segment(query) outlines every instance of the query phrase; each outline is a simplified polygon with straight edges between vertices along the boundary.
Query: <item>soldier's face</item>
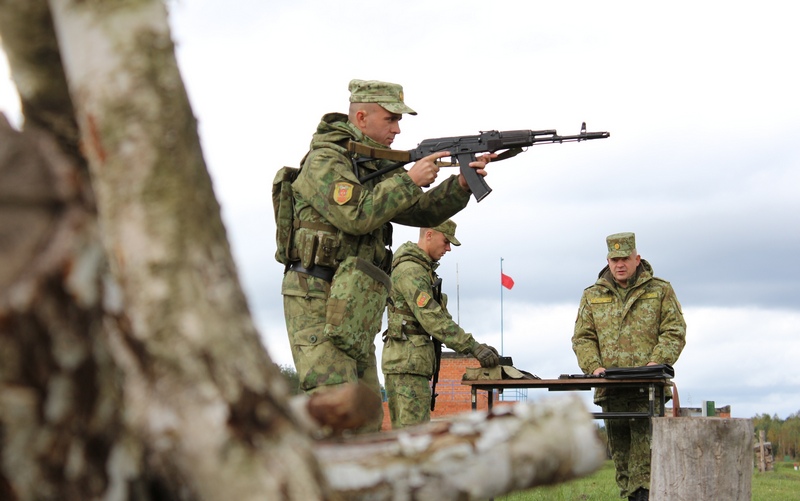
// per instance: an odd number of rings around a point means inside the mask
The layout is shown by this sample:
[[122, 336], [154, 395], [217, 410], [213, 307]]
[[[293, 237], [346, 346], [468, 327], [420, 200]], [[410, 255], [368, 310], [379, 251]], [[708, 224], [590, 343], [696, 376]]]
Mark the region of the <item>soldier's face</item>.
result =
[[608, 265], [615, 280], [622, 285], [626, 286], [628, 281], [634, 274], [641, 260], [639, 255], [634, 252], [629, 256], [621, 258], [613, 258], [607, 259]]
[[428, 255], [435, 261], [439, 261], [443, 256], [443, 255], [451, 250], [451, 245], [449, 240], [441, 232], [435, 231], [431, 231], [428, 247]]
[[371, 105], [364, 108], [357, 116], [357, 125], [364, 134], [373, 140], [387, 147], [393, 143], [395, 136], [401, 132], [399, 123], [402, 118], [402, 115], [389, 112], [377, 104], [371, 103]]

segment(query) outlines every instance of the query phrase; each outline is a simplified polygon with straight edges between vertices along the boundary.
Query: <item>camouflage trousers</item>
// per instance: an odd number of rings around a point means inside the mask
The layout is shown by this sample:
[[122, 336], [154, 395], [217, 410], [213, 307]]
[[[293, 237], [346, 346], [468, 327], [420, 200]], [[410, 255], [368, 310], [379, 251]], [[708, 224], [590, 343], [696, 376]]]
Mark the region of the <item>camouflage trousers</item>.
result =
[[429, 379], [425, 376], [413, 374], [385, 374], [385, 384], [392, 429], [398, 429], [428, 422], [430, 421], [431, 413], [430, 408], [431, 392]]
[[[284, 295], [284, 311], [288, 335], [294, 363], [302, 389], [307, 393], [323, 391], [337, 385], [359, 381], [375, 392], [380, 398], [381, 394], [374, 343], [372, 343], [370, 355], [366, 367], [360, 375], [355, 360], [333, 345], [323, 334], [326, 321], [326, 299], [321, 298]], [[359, 433], [380, 432], [383, 419], [383, 410], [382, 405], [376, 419], [355, 431]]]
[[[610, 448], [616, 471], [616, 482], [620, 490], [620, 496], [624, 498], [631, 495], [639, 488], [649, 489], [650, 483], [651, 459], [651, 428], [650, 419], [640, 418], [617, 418], [604, 420]], [[647, 397], [636, 390], [610, 395], [600, 403], [603, 412], [646, 412], [650, 409]]]

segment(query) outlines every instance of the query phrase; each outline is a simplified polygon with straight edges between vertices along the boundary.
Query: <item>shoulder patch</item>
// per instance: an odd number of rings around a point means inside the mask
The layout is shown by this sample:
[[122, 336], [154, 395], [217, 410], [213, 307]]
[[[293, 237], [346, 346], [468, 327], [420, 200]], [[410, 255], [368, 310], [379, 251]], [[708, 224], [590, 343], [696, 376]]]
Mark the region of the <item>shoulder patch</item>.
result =
[[425, 307], [431, 299], [431, 295], [430, 295], [424, 291], [420, 291], [417, 296], [415, 301], [417, 306], [421, 308]]
[[338, 182], [334, 184], [333, 196], [333, 200], [339, 205], [343, 205], [350, 201], [353, 195], [354, 185], [350, 183], [346, 182]]
[[589, 300], [590, 304], [598, 304], [611, 303], [613, 300], [613, 298], [609, 296], [605, 297], [590, 298]]

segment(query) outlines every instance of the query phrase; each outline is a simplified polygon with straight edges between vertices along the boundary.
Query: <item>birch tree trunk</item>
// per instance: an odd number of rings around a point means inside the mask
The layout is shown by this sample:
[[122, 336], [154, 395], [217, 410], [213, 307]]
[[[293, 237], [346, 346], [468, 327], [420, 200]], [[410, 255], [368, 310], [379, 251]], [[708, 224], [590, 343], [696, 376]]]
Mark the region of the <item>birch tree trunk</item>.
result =
[[[0, 500], [117, 500], [124, 501], [377, 499], [431, 499], [435, 492], [457, 493], [457, 499], [472, 499], [587, 474], [599, 465], [599, 448], [588, 413], [577, 404], [544, 406], [538, 411], [467, 418], [471, 423], [321, 445], [314, 437], [361, 413], [363, 401], [349, 394], [289, 402], [286, 385], [259, 340], [237, 274], [197, 135], [197, 127], [176, 63], [164, 5], [158, 0], [0, 0], [0, 34], [22, 102], [26, 127], [19, 133], [0, 115], [0, 349]], [[450, 470], [477, 471], [484, 466], [504, 479], [478, 489], [476, 475], [461, 476], [463, 485], [442, 483]], [[409, 462], [408, 437], [433, 448], [415, 449], [429, 459]], [[427, 464], [429, 481], [438, 483], [439, 491], [420, 486], [419, 464]], [[366, 481], [377, 476], [393, 486], [389, 488]], [[560, 453], [543, 455], [535, 451], [560, 449]], [[561, 436], [561, 449], [547, 439]], [[437, 468], [436, 457], [449, 459]]]
[[[4, 383], [16, 385], [15, 401], [3, 406], [3, 413], [17, 412], [25, 402], [27, 414], [8, 417], [21, 428], [4, 432], [19, 442], [19, 449], [3, 448], [9, 464], [26, 455], [33, 463], [15, 468], [5, 478], [22, 499], [89, 499], [81, 487], [72, 495], [61, 490], [71, 476], [83, 477], [96, 498], [114, 491], [124, 500], [140, 492], [164, 492], [163, 499], [297, 499], [322, 499], [325, 484], [311, 453], [311, 439], [292, 422], [285, 385], [260, 343], [241, 290], [218, 207], [200, 149], [195, 122], [178, 70], [162, 2], [100, 2], [14, 0], [3, 2], [2, 36], [27, 116], [46, 125], [77, 122], [82, 152], [88, 161], [70, 164], [64, 191], [86, 178], [85, 164], [89, 166], [92, 183], [82, 182], [72, 199], [52, 201], [56, 194], [43, 193], [36, 200], [6, 202], [23, 208], [10, 212], [9, 240], [25, 222], [14, 214], [20, 211], [35, 212], [42, 228], [39, 237], [20, 244], [19, 257], [28, 255], [44, 242], [56, 244], [47, 268], [3, 298], [25, 304], [4, 304], [4, 316], [13, 319], [3, 338], [15, 349], [4, 350]], [[33, 333], [21, 342], [22, 318], [14, 309], [46, 317], [26, 328]], [[47, 467], [21, 450], [30, 444], [49, 457]], [[115, 433], [94, 438], [88, 430], [74, 430], [75, 423]], [[74, 134], [63, 133], [63, 141], [72, 152], [78, 152]], [[104, 474], [109, 462], [115, 465], [113, 479]], [[26, 28], [33, 25], [40, 36], [32, 40]], [[28, 372], [35, 372], [35, 380], [19, 381]], [[13, 354], [28, 349], [28, 361]], [[109, 367], [95, 367], [97, 358], [107, 361]], [[30, 141], [48, 142], [32, 132]], [[31, 269], [31, 263], [20, 263], [19, 269]], [[71, 106], [50, 106], [71, 100]], [[31, 41], [40, 51], [25, 48]], [[44, 71], [42, 62], [55, 66]], [[42, 412], [43, 422], [32, 419]]]

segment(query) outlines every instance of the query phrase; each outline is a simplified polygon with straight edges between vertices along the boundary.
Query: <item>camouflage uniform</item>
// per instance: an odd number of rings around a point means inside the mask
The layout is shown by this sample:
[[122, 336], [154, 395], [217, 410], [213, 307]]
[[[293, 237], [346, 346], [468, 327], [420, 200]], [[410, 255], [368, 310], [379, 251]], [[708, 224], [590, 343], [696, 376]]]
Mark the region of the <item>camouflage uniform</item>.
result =
[[396, 429], [429, 421], [431, 393], [429, 382], [434, 372], [435, 364], [433, 337], [448, 347], [460, 353], [471, 353], [479, 343], [454, 322], [446, 307], [447, 296], [443, 294], [441, 303], [436, 301], [433, 285], [438, 278], [435, 271], [440, 263], [434, 261], [416, 243], [406, 242], [398, 250], [392, 264], [392, 303], [389, 307], [387, 331], [384, 336], [384, 345], [382, 355], [382, 370], [384, 374], [392, 426]]
[[[607, 265], [601, 272], [595, 284], [584, 290], [571, 342], [579, 365], [586, 375], [600, 367], [609, 368], [643, 366], [650, 362], [672, 364], [676, 362], [685, 344], [686, 326], [679, 302], [669, 282], [654, 277], [649, 263], [642, 259], [635, 275], [628, 280], [628, 287], [624, 288], [616, 283]], [[605, 423], [616, 471], [616, 480], [623, 496], [631, 496], [638, 488], [649, 489], [650, 475], [650, 422], [645, 419], [606, 419]], [[622, 389], [608, 390], [601, 388], [595, 390], [595, 402], [606, 412], [630, 411], [643, 412], [648, 410], [648, 396], [640, 389]]]
[[[385, 160], [357, 161], [345, 146], [352, 140], [381, 150], [386, 147], [368, 138], [341, 113], [323, 115], [297, 178], [293, 183], [295, 228], [291, 248], [291, 264], [287, 266], [282, 285], [285, 318], [295, 366], [303, 389], [309, 393], [328, 386], [361, 380], [379, 393], [380, 387], [377, 373], [374, 336], [379, 332], [390, 279], [381, 269], [388, 270], [391, 259], [391, 221], [412, 226], [435, 226], [468, 205], [470, 194], [461, 188], [456, 174], [425, 193], [415, 185], [404, 169], [398, 169], [362, 184], [359, 178], [392, 162]], [[361, 431], [379, 431], [382, 416]], [[367, 86], [371, 82], [353, 81]]]

